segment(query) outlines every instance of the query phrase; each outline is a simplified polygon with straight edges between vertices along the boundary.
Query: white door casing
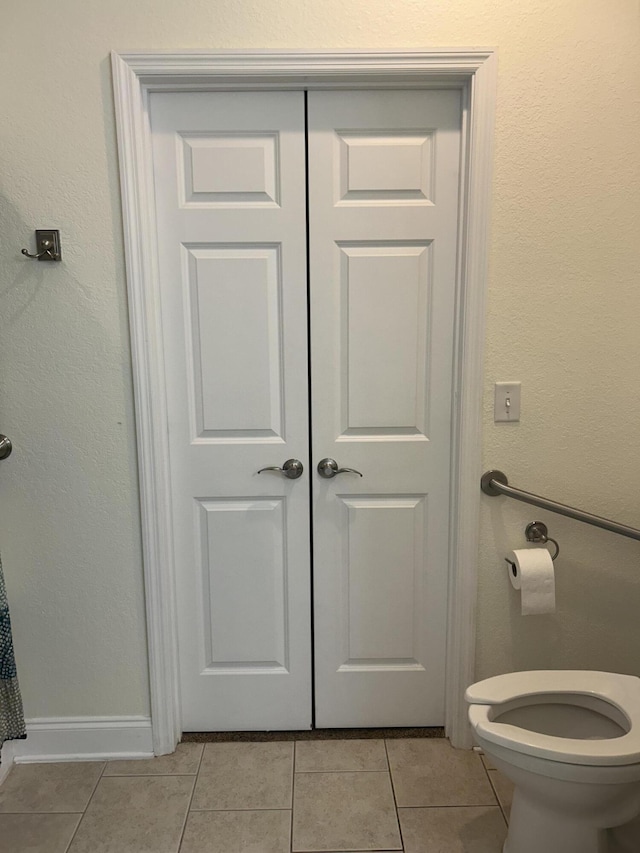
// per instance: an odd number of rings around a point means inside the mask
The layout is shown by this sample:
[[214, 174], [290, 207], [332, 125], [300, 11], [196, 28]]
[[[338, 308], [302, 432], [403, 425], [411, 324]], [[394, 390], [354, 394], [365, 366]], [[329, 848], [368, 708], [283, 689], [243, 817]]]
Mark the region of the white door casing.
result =
[[277, 89], [357, 88], [449, 86], [463, 92], [463, 169], [460, 203], [455, 351], [454, 355], [455, 399], [453, 441], [452, 510], [446, 688], [446, 731], [455, 747], [471, 745], [463, 692], [474, 676], [476, 574], [481, 446], [482, 361], [497, 64], [497, 51], [484, 48], [438, 48], [419, 51], [342, 52], [272, 51], [112, 52], [112, 61], [131, 334], [141, 508], [154, 751], [159, 755], [173, 751], [182, 729], [179, 695], [174, 574], [164, 365], [157, 271], [157, 246], [148, 101], [154, 91]]
[[[311, 724], [309, 501], [308, 440], [304, 97], [300, 92], [234, 93], [153, 93], [151, 108], [169, 440], [182, 717], [184, 730], [305, 729]], [[289, 458], [301, 459], [306, 469], [299, 479], [290, 479], [262, 467], [281, 466]]]
[[[460, 91], [313, 91], [308, 95], [311, 361], [314, 519], [314, 574], [316, 721], [319, 727], [439, 726], [444, 722], [451, 425], [461, 120]], [[345, 473], [323, 480], [314, 469], [322, 456], [363, 473]]]

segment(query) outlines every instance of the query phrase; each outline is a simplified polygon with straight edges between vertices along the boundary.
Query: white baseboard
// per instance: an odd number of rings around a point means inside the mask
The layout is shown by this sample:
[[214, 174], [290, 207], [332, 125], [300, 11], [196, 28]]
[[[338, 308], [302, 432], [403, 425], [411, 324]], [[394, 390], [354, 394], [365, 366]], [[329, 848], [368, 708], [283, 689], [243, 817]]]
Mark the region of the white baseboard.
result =
[[114, 717], [36, 718], [26, 721], [27, 739], [7, 742], [2, 749], [2, 762], [0, 766], [0, 782], [12, 763], [31, 763], [149, 758], [153, 756], [151, 721], [149, 717]]

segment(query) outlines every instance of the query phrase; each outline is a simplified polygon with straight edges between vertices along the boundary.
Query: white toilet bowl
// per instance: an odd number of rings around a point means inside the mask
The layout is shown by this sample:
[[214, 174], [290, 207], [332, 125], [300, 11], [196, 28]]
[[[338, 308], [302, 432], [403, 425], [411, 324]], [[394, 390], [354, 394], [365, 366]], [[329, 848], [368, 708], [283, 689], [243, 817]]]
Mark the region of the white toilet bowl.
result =
[[526, 671], [492, 677], [468, 687], [465, 696], [476, 741], [515, 787], [505, 853], [625, 853], [640, 850], [640, 823], [634, 822], [640, 813], [640, 678], [604, 672], [582, 671]]

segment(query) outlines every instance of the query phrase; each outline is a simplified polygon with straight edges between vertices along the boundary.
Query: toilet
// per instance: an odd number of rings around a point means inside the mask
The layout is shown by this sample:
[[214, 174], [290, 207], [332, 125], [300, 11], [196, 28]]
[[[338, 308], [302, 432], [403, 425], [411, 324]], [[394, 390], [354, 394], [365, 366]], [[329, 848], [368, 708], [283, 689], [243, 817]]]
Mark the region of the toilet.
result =
[[508, 673], [477, 682], [468, 688], [465, 695], [475, 739], [497, 769], [510, 779], [515, 786], [507, 839], [503, 849], [504, 853], [639, 853], [640, 843], [640, 678], [607, 672], [587, 671], [547, 670]]

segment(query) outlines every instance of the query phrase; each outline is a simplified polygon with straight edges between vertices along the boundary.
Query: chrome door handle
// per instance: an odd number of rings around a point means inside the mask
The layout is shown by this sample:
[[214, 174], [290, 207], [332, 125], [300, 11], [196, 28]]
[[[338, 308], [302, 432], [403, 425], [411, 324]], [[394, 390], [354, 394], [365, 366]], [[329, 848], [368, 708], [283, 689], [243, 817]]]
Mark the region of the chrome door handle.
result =
[[12, 443], [10, 439], [5, 435], [0, 434], [0, 460], [6, 459], [7, 457], [11, 455], [12, 449]]
[[340, 468], [335, 460], [327, 457], [318, 462], [317, 471], [323, 478], [330, 479], [341, 473], [354, 473], [363, 478], [363, 474], [355, 469], [346, 467]]
[[260, 469], [257, 473], [259, 474], [265, 471], [276, 471], [283, 474], [286, 477], [290, 479], [297, 479], [303, 474], [303, 463], [296, 459], [287, 459], [282, 467], [274, 466], [270, 466]]

